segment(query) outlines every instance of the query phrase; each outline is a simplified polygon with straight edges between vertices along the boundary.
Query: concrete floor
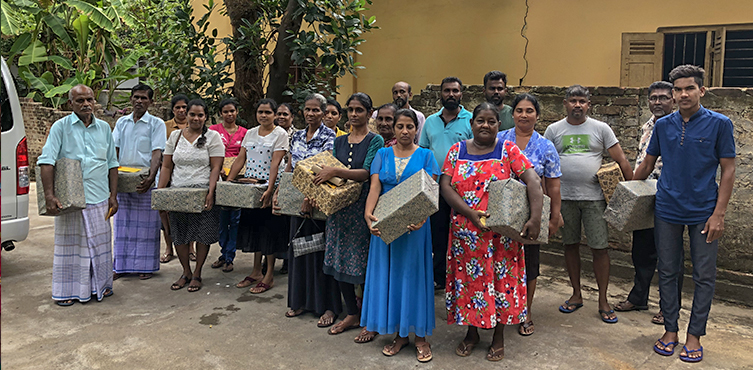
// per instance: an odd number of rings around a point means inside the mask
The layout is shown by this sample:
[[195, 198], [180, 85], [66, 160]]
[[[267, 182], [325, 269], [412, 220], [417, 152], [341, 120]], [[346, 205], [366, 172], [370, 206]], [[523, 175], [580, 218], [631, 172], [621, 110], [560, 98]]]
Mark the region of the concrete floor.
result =
[[[662, 327], [651, 324], [650, 319], [657, 309], [657, 294], [653, 294], [649, 312], [618, 313], [620, 322], [611, 326], [601, 322], [597, 313], [595, 283], [592, 277], [584, 277], [586, 305], [574, 314], [560, 314], [556, 308], [571, 294], [561, 266], [543, 266], [533, 313], [537, 332], [531, 337], [519, 337], [514, 326], [507, 329], [506, 358], [495, 365], [484, 359], [492, 332], [482, 332], [482, 342], [470, 357], [460, 359], [453, 351], [465, 332], [465, 328], [447, 325], [442, 294], [436, 296], [437, 327], [430, 339], [435, 359], [427, 364], [418, 364], [413, 347], [407, 347], [394, 358], [381, 355], [381, 347], [390, 342], [391, 337], [379, 335], [373, 343], [353, 344], [356, 330], [332, 337], [316, 326], [317, 317], [307, 314], [297, 318], [285, 318], [287, 277], [279, 276], [272, 290], [256, 296], [233, 286], [250, 271], [252, 257], [241, 253], [231, 274], [207, 268], [204, 273], [204, 288], [196, 293], [169, 290], [170, 284], [179, 277], [181, 269], [177, 260], [167, 263], [152, 280], [141, 281], [134, 277], [125, 277], [115, 282], [113, 296], [101, 301], [59, 308], [50, 298], [53, 245], [53, 218], [36, 216], [32, 211], [29, 239], [17, 244], [15, 251], [3, 252], [2, 325], [1, 357], [4, 369], [180, 369], [315, 368], [320, 369], [403, 368], [454, 369], [465, 367], [531, 369], [753, 369], [753, 309], [717, 302], [713, 305], [707, 336], [703, 338], [705, 361], [695, 365], [682, 363], [677, 356], [663, 358], [652, 351], [653, 342], [662, 334]], [[613, 304], [624, 298], [630, 286], [628, 281], [617, 280], [610, 287], [610, 300]], [[692, 297], [685, 296], [680, 327], [686, 326]], [[219, 247], [212, 246], [210, 263], [219, 255]]]

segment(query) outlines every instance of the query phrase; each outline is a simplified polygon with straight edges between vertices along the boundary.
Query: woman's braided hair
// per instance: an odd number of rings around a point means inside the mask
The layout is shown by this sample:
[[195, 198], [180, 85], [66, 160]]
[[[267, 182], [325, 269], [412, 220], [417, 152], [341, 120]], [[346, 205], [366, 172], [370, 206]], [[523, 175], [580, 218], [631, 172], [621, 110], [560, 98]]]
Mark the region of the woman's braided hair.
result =
[[[193, 106], [198, 106], [202, 107], [203, 111], [204, 111], [205, 117], [208, 116], [208, 110], [206, 105], [204, 101], [200, 99], [194, 99], [189, 101], [187, 105], [187, 112]], [[208, 130], [206, 124], [202, 126], [202, 133], [197, 142], [196, 148], [203, 148], [206, 143], [207, 139], [205, 135]]]

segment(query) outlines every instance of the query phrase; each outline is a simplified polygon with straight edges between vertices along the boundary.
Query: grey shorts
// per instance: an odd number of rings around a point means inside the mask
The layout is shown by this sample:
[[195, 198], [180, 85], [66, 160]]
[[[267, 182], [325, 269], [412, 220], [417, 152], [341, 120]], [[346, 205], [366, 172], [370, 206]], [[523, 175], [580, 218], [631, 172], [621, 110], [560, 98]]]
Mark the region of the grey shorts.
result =
[[564, 222], [564, 226], [562, 229], [562, 238], [563, 244], [568, 245], [577, 244], [581, 242], [581, 224], [585, 232], [589, 247], [593, 249], [604, 249], [608, 247], [608, 230], [607, 223], [603, 216], [606, 206], [606, 201], [602, 200], [596, 201], [582, 201], [562, 200], [561, 212]]

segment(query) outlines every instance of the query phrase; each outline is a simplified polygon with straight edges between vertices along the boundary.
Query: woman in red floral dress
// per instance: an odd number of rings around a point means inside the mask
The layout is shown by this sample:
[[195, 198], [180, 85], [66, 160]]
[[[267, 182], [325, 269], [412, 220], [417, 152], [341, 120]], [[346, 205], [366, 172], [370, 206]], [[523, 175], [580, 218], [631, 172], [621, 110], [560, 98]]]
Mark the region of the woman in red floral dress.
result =
[[498, 114], [495, 106], [484, 102], [474, 109], [471, 126], [475, 138], [456, 143], [450, 150], [444, 163], [440, 183], [442, 195], [453, 209], [450, 228], [450, 238], [447, 257], [446, 303], [449, 324], [468, 325], [468, 333], [456, 350], [456, 354], [463, 357], [468, 356], [479, 341], [478, 328], [496, 328], [487, 357], [489, 361], [498, 361], [504, 357], [503, 325], [516, 325], [526, 320], [526, 285], [523, 245], [493, 232], [482, 223], [481, 218], [487, 216], [488, 186], [491, 181], [509, 179], [513, 173], [528, 185], [528, 196], [531, 206], [531, 217], [522, 230], [526, 238], [537, 239], [540, 230], [543, 194], [539, 179], [528, 160], [514, 143], [509, 141], [499, 142], [496, 137], [498, 130]]

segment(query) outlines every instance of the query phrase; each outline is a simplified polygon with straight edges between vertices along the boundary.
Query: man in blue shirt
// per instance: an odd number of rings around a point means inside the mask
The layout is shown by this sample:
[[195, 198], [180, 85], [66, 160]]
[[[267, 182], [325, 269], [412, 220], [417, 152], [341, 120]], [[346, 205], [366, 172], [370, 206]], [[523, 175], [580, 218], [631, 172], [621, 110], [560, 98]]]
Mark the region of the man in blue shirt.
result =
[[[663, 168], [657, 186], [655, 213], [655, 235], [658, 258], [658, 266], [661, 306], [664, 316], [665, 334], [654, 344], [654, 351], [665, 356], [672, 355], [678, 343], [678, 324], [679, 310], [677, 280], [683, 278], [684, 253], [683, 246], [683, 233], [687, 225], [693, 267], [694, 297], [685, 345], [680, 353], [680, 359], [687, 362], [697, 362], [703, 360], [703, 348], [700, 343], [700, 337], [706, 334], [705, 330], [714, 292], [718, 241], [724, 230], [724, 217], [731, 194], [735, 175], [735, 148], [732, 121], [727, 117], [700, 106], [700, 99], [705, 93], [703, 82], [705, 72], [702, 68], [690, 65], [681, 65], [670, 71], [669, 78], [673, 85], [673, 96], [680, 110], [658, 120], [648, 147], [646, 158], [636, 170], [634, 179], [646, 179], [653, 170], [658, 156], [662, 156]], [[716, 174], [721, 165], [721, 182], [717, 187]]]
[[[461, 81], [456, 77], [447, 77], [442, 80], [440, 87], [442, 110], [428, 117], [424, 124], [419, 141], [419, 145], [432, 151], [439, 166], [441, 168], [452, 145], [456, 143], [473, 137], [470, 125], [472, 114], [460, 104], [463, 86]], [[433, 264], [435, 289], [443, 289], [446, 284], [445, 280], [446, 256], [447, 251], [451, 208], [441, 196], [439, 202], [439, 211], [430, 217], [432, 231], [433, 257]]]
[[99, 300], [112, 295], [112, 236], [109, 217], [118, 211], [117, 190], [117, 170], [118, 164], [110, 127], [107, 123], [94, 117], [93, 112], [95, 101], [92, 89], [84, 85], [77, 85], [69, 91], [69, 101], [74, 113], [57, 121], [51, 126], [47, 140], [38, 159], [48, 215], [56, 215], [62, 206], [56, 195], [53, 184], [55, 165], [58, 159], [65, 158], [81, 161], [86, 209], [56, 216], [55, 223], [52, 297], [60, 307], [73, 305], [75, 300], [86, 303], [93, 295]]

